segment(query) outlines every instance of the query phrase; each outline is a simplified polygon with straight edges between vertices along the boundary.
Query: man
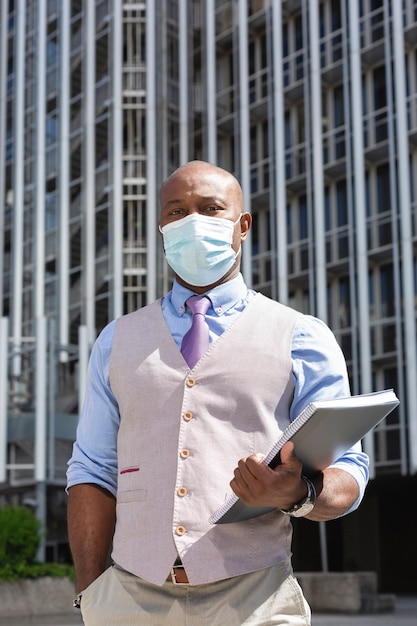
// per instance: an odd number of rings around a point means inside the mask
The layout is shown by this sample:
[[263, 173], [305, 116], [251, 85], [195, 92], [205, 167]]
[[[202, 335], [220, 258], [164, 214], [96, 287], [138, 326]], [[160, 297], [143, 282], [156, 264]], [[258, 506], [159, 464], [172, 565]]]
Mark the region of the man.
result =
[[[290, 422], [311, 400], [350, 395], [345, 362], [331, 331], [322, 323], [247, 289], [240, 273], [241, 248], [251, 227], [251, 216], [243, 211], [242, 191], [238, 182], [229, 172], [196, 160], [177, 169], [162, 185], [160, 224], [166, 258], [175, 274], [173, 289], [163, 299], [117, 320], [103, 330], [92, 351], [85, 402], [68, 471], [68, 516], [69, 538], [76, 570], [78, 599], [86, 626], [122, 625], [225, 625], [310, 624], [310, 610], [291, 571], [291, 514], [317, 521], [333, 519], [357, 508], [368, 480], [368, 461], [358, 445], [311, 481], [302, 476], [302, 466], [289, 442], [281, 450], [281, 463], [274, 471], [262, 462], [263, 455]], [[206, 295], [209, 346], [196, 363], [188, 364], [179, 349], [192, 323], [190, 295]], [[247, 504], [274, 507], [273, 511], [250, 521], [211, 526], [209, 518], [231, 492], [230, 488]], [[111, 542], [113, 566], [105, 568]]]

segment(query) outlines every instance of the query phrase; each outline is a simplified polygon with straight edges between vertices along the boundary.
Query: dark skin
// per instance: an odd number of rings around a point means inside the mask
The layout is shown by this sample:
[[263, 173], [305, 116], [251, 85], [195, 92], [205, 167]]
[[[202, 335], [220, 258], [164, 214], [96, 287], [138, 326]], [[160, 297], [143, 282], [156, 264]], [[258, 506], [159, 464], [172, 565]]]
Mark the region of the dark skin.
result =
[[113, 535], [116, 515], [116, 501], [110, 492], [94, 484], [80, 484], [72, 486], [69, 490], [67, 512], [68, 536], [74, 563], [76, 575], [76, 589], [77, 593], [83, 590], [101, 574], [106, 568], [108, 555]]
[[[163, 184], [160, 195], [161, 210], [159, 223], [161, 227], [193, 213], [223, 218], [236, 222], [232, 246], [237, 253], [246, 239], [251, 225], [251, 215], [243, 211], [242, 191], [237, 180], [226, 171], [204, 162], [194, 161], [175, 171]], [[93, 484], [80, 484], [69, 488], [68, 511], [68, 534], [76, 572], [76, 591], [82, 591], [105, 570], [115, 522], [116, 500], [109, 492]], [[267, 506], [287, 510], [307, 496], [307, 487], [302, 477], [302, 465], [293, 452], [293, 444], [289, 442], [281, 449], [281, 464], [272, 469], [263, 463], [263, 456], [260, 452], [239, 460], [230, 485], [237, 496], [248, 505]], [[318, 498], [315, 507], [306, 517], [315, 521], [325, 521], [340, 516], [348, 510], [359, 496], [357, 482], [346, 472], [337, 468], [328, 468], [314, 478]], [[177, 275], [177, 281], [197, 294], [201, 294], [236, 277], [240, 270], [241, 252], [227, 274], [214, 284], [200, 287], [187, 284]]]
[[238, 255], [232, 268], [217, 282], [204, 286], [194, 286], [187, 283], [176, 274], [176, 280], [182, 285], [198, 294], [202, 294], [213, 288], [234, 278], [239, 274], [241, 257], [240, 246], [246, 240], [252, 221], [251, 215], [243, 210], [243, 201], [241, 188], [237, 180], [226, 171], [203, 162], [196, 161], [190, 163], [175, 171], [165, 182], [162, 186], [160, 194], [160, 204], [161, 208], [159, 226], [164, 226], [192, 214], [197, 214], [227, 219], [235, 222], [240, 218], [234, 229], [232, 247]]

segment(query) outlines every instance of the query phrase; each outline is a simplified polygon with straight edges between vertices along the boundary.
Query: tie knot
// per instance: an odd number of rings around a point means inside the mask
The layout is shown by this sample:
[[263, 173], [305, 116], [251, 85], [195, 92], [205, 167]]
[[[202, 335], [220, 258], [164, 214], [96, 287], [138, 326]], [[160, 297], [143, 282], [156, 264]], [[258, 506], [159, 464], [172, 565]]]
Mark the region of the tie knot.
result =
[[187, 299], [186, 303], [191, 310], [194, 316], [196, 314], [201, 314], [205, 316], [209, 307], [211, 303], [210, 299], [205, 296], [199, 296], [195, 295]]

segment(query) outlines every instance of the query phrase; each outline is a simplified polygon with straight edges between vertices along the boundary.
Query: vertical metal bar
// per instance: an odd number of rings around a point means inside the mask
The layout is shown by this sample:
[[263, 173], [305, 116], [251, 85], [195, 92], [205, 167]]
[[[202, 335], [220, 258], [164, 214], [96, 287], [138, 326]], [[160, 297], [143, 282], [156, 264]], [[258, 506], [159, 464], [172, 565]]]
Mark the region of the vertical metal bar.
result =
[[179, 34], [179, 125], [180, 129], [179, 133], [180, 137], [180, 165], [187, 163], [189, 154], [188, 143], [189, 138], [188, 125], [189, 108], [188, 101], [188, 96], [189, 86], [192, 80], [188, 75], [188, 31], [187, 8], [187, 0], [179, 0], [179, 22], [178, 26]]
[[25, 92], [25, 56], [26, 4], [24, 0], [19, 0], [15, 3], [16, 11], [15, 56], [16, 61], [15, 80], [14, 123], [14, 138], [15, 142], [14, 155], [13, 190], [13, 232], [12, 255], [12, 300], [13, 304], [12, 323], [12, 331], [14, 346], [14, 354], [12, 362], [12, 371], [14, 376], [19, 376], [21, 372], [21, 356], [20, 352], [22, 335], [23, 280], [24, 193], [24, 169], [23, 165], [25, 161], [24, 148], [25, 118], [24, 100]]
[[[69, 304], [70, 288], [69, 284], [70, 268], [70, 247], [71, 233], [69, 220], [70, 216], [70, 197], [69, 193], [70, 183], [70, 31], [71, 27], [70, 18], [70, 2], [62, 2], [59, 8], [60, 66], [60, 85], [59, 102], [60, 122], [59, 179], [58, 183], [59, 203], [59, 246], [58, 265], [59, 287], [59, 342], [61, 346], [67, 346], [69, 342]], [[68, 352], [64, 349], [59, 352], [60, 362], [68, 362]]]
[[[352, 0], [348, 3], [349, 19], [350, 47], [352, 116], [354, 193], [357, 275], [358, 311], [359, 343], [359, 358], [361, 366], [361, 392], [363, 393], [371, 391], [372, 383], [370, 336], [368, 277], [367, 233], [365, 184], [364, 175], [365, 169], [363, 139], [361, 60], [358, 0]], [[370, 460], [370, 475], [374, 477], [375, 469], [374, 442], [372, 433], [368, 433], [364, 441], [364, 446]]]
[[404, 317], [404, 329], [406, 357], [407, 404], [409, 436], [409, 453], [410, 473], [417, 473], [417, 389], [415, 377], [417, 369], [415, 310], [415, 300], [411, 209], [410, 186], [409, 153], [408, 148], [406, 75], [404, 42], [403, 37], [402, 3], [392, 2], [392, 22], [394, 69], [394, 86], [396, 106], [396, 124], [398, 175], [398, 184], [402, 266], [402, 293]]
[[288, 304], [288, 273], [287, 250], [286, 194], [285, 173], [285, 138], [283, 77], [282, 40], [282, 9], [281, 2], [272, 2], [272, 56], [274, 91], [273, 96], [273, 107], [274, 135], [273, 142], [274, 160], [275, 164], [274, 175], [275, 232], [277, 291], [278, 300], [284, 304]]
[[87, 380], [88, 364], [90, 351], [89, 346], [89, 339], [87, 326], [83, 325], [79, 326], [78, 333], [79, 355], [78, 366], [79, 370], [78, 405], [78, 411], [80, 415], [84, 403]]
[[[309, 0], [309, 39], [310, 61], [311, 127], [312, 151], [313, 218], [314, 228], [314, 242], [315, 262], [314, 262], [316, 314], [322, 320], [327, 321], [327, 288], [325, 245], [324, 193], [323, 154], [322, 118], [321, 87], [319, 15], [317, 0]], [[319, 522], [319, 528], [322, 571], [327, 572], [328, 568], [326, 527], [324, 522]]]
[[205, 15], [206, 29], [206, 89], [207, 97], [206, 101], [207, 111], [207, 154], [208, 162], [215, 164], [217, 163], [217, 139], [216, 116], [216, 99], [214, 96], [216, 93], [216, 53], [215, 30], [215, 5], [214, 0], [206, 0], [206, 11]]
[[85, 318], [89, 336], [89, 343], [92, 344], [95, 338], [95, 291], [96, 287], [95, 274], [95, 174], [96, 167], [95, 158], [95, 70], [96, 66], [95, 51], [96, 47], [95, 18], [95, 0], [87, 0], [85, 4], [86, 9], [85, 24], [85, 81], [84, 85], [85, 107], [84, 166], [83, 170], [85, 203], [84, 210], [85, 221], [84, 254], [85, 264], [84, 269], [85, 277], [84, 284]]
[[118, 1], [114, 0], [113, 5], [113, 18], [112, 22], [113, 36], [113, 65], [112, 69], [113, 85], [113, 123], [112, 127], [113, 163], [112, 201], [112, 233], [110, 233], [112, 240], [111, 248], [112, 252], [113, 279], [112, 300], [112, 312], [111, 317], [116, 318], [121, 316], [123, 312], [123, 185], [123, 113], [122, 102], [123, 86], [122, 82], [123, 64], [122, 56], [123, 52], [123, 42], [122, 19], [123, 4]]
[[37, 561], [41, 563], [45, 562], [46, 558], [46, 521], [47, 511], [46, 504], [47, 496], [46, 481], [41, 481], [36, 483], [36, 516], [40, 523], [40, 540], [37, 553]]
[[[239, 115], [240, 137], [240, 180], [243, 193], [244, 211], [249, 212], [250, 208], [250, 135], [249, 97], [248, 88], [249, 73], [248, 52], [248, 30], [247, 17], [248, 13], [247, 0], [239, 0], [238, 7], [238, 25], [239, 47], [238, 51], [239, 59], [239, 92], [240, 100]], [[247, 285], [251, 288], [252, 282], [252, 265], [251, 242], [251, 234], [250, 231], [244, 246], [242, 261], [242, 271]]]
[[47, 321], [46, 317], [38, 317], [36, 320], [36, 347], [35, 394], [35, 452], [34, 456], [35, 470], [35, 479], [37, 486], [37, 516], [41, 524], [41, 540], [38, 552], [38, 558], [41, 562], [45, 560], [45, 540], [46, 518], [46, 453], [47, 431], [47, 330]]
[[[5, 172], [6, 150], [5, 152], [6, 138], [7, 104], [7, 59], [8, 37], [8, 1], [4, 0], [0, 5], [0, 97], [0, 197], [0, 201], [4, 206], [5, 200]], [[4, 254], [0, 252], [0, 317], [3, 312], [4, 286]], [[0, 210], [0, 251], [4, 251], [4, 236], [5, 214], [4, 210]]]
[[35, 268], [35, 317], [40, 318], [44, 315], [45, 305], [45, 168], [45, 141], [46, 97], [46, 45], [47, 39], [46, 16], [46, 0], [38, 0], [38, 6], [36, 42], [37, 57], [36, 70], [36, 81], [37, 85], [36, 104], [36, 194], [35, 201], [36, 205], [35, 212]]
[[[400, 398], [405, 398], [403, 364], [405, 358], [404, 351], [404, 343], [402, 333], [402, 326], [401, 271], [398, 214], [398, 204], [396, 174], [396, 150], [395, 111], [393, 93], [393, 87], [394, 81], [392, 69], [392, 65], [389, 61], [386, 65], [387, 103], [389, 112], [388, 119], [388, 137], [390, 193], [392, 240], [392, 253], [394, 284], [394, 294], [396, 341], [396, 354], [398, 378], [398, 394]], [[406, 475], [408, 470], [405, 407], [401, 402], [399, 409], [400, 425], [399, 436], [400, 440], [401, 462], [401, 474]], [[385, 59], [392, 59], [392, 39], [390, 35], [390, 0], [384, 0]]]
[[47, 413], [49, 418], [48, 425], [48, 441], [49, 445], [48, 452], [48, 461], [47, 466], [48, 472], [48, 479], [53, 481], [55, 478], [55, 440], [56, 436], [55, 421], [56, 418], [55, 413], [56, 376], [56, 352], [55, 348], [56, 338], [56, 328], [55, 319], [51, 318], [48, 322], [48, 339], [47, 350], [48, 358], [47, 369], [48, 373], [47, 396]]
[[46, 23], [46, 0], [39, 0], [38, 5], [37, 28], [37, 104], [36, 119], [37, 125], [36, 148], [36, 193], [35, 280], [36, 356], [35, 383], [35, 444], [34, 457], [37, 498], [37, 516], [41, 525], [41, 537], [37, 557], [40, 562], [45, 561], [46, 529], [46, 490], [47, 416], [47, 357], [48, 353], [47, 338], [47, 320], [44, 316], [45, 300], [45, 126], [46, 104], [46, 40], [47, 36]]
[[326, 522], [321, 521], [319, 524], [320, 548], [321, 559], [322, 569], [323, 572], [329, 572], [328, 561], [327, 538], [326, 531]]
[[305, 170], [306, 180], [306, 194], [308, 246], [308, 257], [310, 265], [308, 272], [308, 297], [309, 301], [308, 305], [308, 309], [311, 314], [316, 314], [315, 283], [314, 248], [313, 227], [313, 200], [312, 196], [313, 192], [311, 153], [312, 149], [312, 144], [311, 117], [310, 113], [311, 107], [311, 86], [308, 78], [309, 72], [309, 53], [308, 45], [309, 37], [308, 0], [301, 0], [303, 52], [303, 87], [304, 107], [305, 141], [305, 156], [306, 166]]
[[47, 423], [46, 419], [47, 409], [46, 395], [47, 383], [47, 322], [46, 317], [40, 317], [36, 319], [36, 349], [35, 392], [36, 401], [35, 406], [35, 481], [42, 481], [46, 479], [46, 453]]
[[146, 230], [147, 252], [147, 303], [154, 301], [156, 297], [157, 269], [157, 226], [158, 216], [157, 207], [156, 140], [156, 77], [155, 48], [156, 44], [155, 37], [156, 14], [154, 2], [146, 2], [146, 61], [147, 65], [146, 86], [147, 97], [146, 112], [147, 119], [146, 150], [147, 158], [146, 162], [147, 182], [147, 213]]
[[0, 317], [0, 483], [5, 482], [6, 478], [7, 450], [8, 446], [8, 395], [8, 318]]
[[349, 48], [348, 18], [346, 5], [348, 0], [341, 1], [342, 24], [343, 64], [343, 76], [344, 92], [343, 99], [344, 103], [345, 125], [346, 165], [346, 181], [348, 210], [349, 258], [349, 277], [351, 328], [352, 362], [351, 372], [353, 393], [359, 393], [358, 371], [359, 367], [358, 361], [357, 320], [356, 276], [355, 269], [354, 214], [353, 192], [352, 163], [352, 154], [351, 139], [352, 135], [351, 118], [352, 120], [351, 111]]
[[323, 153], [321, 89], [320, 54], [320, 38], [318, 4], [318, 0], [309, 0], [309, 11], [310, 15], [309, 26], [310, 66], [311, 98], [311, 117], [313, 169], [313, 211], [314, 233], [315, 271], [316, 315], [323, 320], [327, 321], [326, 290], [325, 228], [324, 213], [324, 188], [323, 165]]

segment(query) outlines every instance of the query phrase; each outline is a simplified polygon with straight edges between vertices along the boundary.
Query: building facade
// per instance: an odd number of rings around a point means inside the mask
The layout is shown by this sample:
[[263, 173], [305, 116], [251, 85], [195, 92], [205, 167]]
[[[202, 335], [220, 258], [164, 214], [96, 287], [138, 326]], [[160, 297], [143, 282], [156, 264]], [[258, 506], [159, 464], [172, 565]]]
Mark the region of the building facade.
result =
[[350, 517], [326, 524], [324, 550], [317, 525], [301, 522], [295, 526], [296, 566], [300, 569], [376, 569], [382, 590], [409, 592], [417, 544], [404, 554], [401, 538], [413, 535], [408, 501], [417, 484], [417, 380], [416, 303], [417, 281], [417, 0], [160, 0], [141, 2], [114, 0], [2, 0], [0, 16], [0, 502], [17, 501], [33, 506], [48, 529], [42, 551], [49, 558], [65, 558], [65, 471], [84, 388], [88, 353], [96, 336], [108, 321], [154, 300], [169, 288], [171, 277], [164, 261], [158, 234], [158, 187], [174, 168], [191, 159], [209, 160], [234, 173], [242, 184], [247, 209], [253, 213], [253, 230], [244, 251], [243, 271], [247, 284], [269, 296], [328, 322], [346, 355], [353, 394], [393, 387], [402, 403], [363, 443], [371, 459], [372, 479], [362, 508]]

